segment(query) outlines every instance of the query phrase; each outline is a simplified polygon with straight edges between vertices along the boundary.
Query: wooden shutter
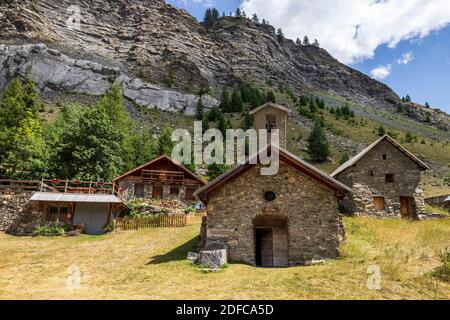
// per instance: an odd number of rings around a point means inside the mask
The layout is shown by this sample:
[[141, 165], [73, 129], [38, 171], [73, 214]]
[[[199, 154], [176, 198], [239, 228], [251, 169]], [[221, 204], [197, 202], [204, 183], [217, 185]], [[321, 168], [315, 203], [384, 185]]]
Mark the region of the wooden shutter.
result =
[[379, 211], [384, 211], [385, 209], [385, 202], [384, 197], [373, 197], [374, 201], [375, 209]]

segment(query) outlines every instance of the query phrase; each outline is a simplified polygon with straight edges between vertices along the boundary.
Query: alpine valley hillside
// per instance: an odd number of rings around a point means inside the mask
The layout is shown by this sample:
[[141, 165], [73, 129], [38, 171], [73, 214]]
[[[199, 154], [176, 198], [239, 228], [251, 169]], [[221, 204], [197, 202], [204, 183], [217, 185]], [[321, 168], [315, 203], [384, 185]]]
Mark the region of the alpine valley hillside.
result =
[[[31, 78], [35, 81], [43, 99], [53, 111], [59, 111], [62, 104], [75, 100], [84, 103], [95, 100], [115, 84], [120, 86], [130, 111], [134, 117], [161, 131], [165, 125], [189, 127], [194, 119], [200, 90], [204, 107], [208, 110], [220, 104], [222, 88], [238, 89], [251, 86], [263, 93], [274, 92], [278, 102], [291, 107], [294, 112], [289, 128], [289, 150], [306, 157], [305, 144], [314, 121], [319, 116], [326, 124], [327, 134], [333, 150], [330, 162], [321, 165], [322, 169], [330, 171], [337, 166], [341, 157], [354, 155], [378, 137], [380, 127], [404, 142], [406, 147], [429, 163], [434, 170], [427, 175], [429, 194], [449, 192], [445, 180], [449, 173], [450, 155], [450, 116], [443, 111], [402, 99], [387, 86], [337, 61], [325, 50], [313, 45], [299, 45], [277, 33], [274, 27], [242, 17], [222, 17], [207, 25], [200, 23], [187, 12], [169, 5], [162, 0], [119, 0], [113, 1], [91, 0], [0, 0], [0, 90], [4, 89], [14, 77]], [[325, 102], [326, 108], [319, 108], [315, 116], [303, 111], [299, 101], [301, 96], [313, 96]], [[229, 125], [238, 126], [243, 117], [240, 112], [226, 115]], [[334, 111], [347, 105], [353, 113], [352, 117], [338, 117]], [[80, 28], [73, 27], [80, 18]]]

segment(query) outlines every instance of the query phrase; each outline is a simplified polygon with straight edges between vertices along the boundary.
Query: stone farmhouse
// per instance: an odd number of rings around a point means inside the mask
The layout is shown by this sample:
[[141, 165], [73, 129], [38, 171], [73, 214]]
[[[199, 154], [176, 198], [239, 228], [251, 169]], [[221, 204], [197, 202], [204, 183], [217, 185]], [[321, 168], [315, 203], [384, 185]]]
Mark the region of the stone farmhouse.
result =
[[352, 198], [342, 202], [343, 208], [350, 213], [382, 217], [392, 217], [417, 219], [419, 214], [422, 214], [425, 208], [423, 193], [420, 187], [421, 177], [421, 172], [429, 169], [429, 167], [389, 136], [385, 135], [337, 169], [331, 176], [352, 188], [354, 192]]
[[[254, 157], [258, 157], [261, 152], [272, 152], [273, 147], [269, 146], [252, 157], [244, 164], [233, 168], [196, 192], [197, 197], [206, 205], [208, 214], [202, 225], [201, 246], [204, 250], [227, 249], [230, 260], [244, 262], [255, 266], [272, 267], [284, 267], [304, 264], [314, 260], [338, 258], [339, 254], [339, 233], [343, 230], [338, 212], [338, 202], [350, 195], [351, 189], [280, 147], [280, 165], [278, 173], [273, 176], [263, 176], [260, 172], [261, 164], [253, 164]], [[280, 129], [285, 132], [286, 119], [289, 113], [288, 109], [272, 104], [268, 104], [253, 111], [256, 129]], [[285, 145], [285, 135], [280, 134], [281, 138], [280, 145]]]
[[194, 192], [198, 189], [206, 184], [206, 181], [201, 178], [182, 165], [176, 163], [169, 157], [164, 155], [126, 173], [116, 178], [114, 183], [120, 187], [125, 201], [129, 201], [135, 199], [142, 199], [146, 200], [157, 199], [165, 200], [174, 198], [189, 202], [195, 201]]

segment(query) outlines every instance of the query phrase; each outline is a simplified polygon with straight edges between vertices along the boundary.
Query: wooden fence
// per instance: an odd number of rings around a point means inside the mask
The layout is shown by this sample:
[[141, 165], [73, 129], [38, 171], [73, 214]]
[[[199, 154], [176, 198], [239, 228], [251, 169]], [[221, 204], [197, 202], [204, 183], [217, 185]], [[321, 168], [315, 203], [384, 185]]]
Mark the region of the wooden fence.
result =
[[184, 227], [188, 225], [201, 224], [203, 215], [161, 215], [163, 216], [151, 217], [128, 217], [116, 219], [116, 230], [139, 230], [157, 228], [173, 228]]
[[0, 179], [0, 189], [16, 189], [20, 190], [37, 191], [39, 188], [40, 181], [34, 180], [18, 180]]

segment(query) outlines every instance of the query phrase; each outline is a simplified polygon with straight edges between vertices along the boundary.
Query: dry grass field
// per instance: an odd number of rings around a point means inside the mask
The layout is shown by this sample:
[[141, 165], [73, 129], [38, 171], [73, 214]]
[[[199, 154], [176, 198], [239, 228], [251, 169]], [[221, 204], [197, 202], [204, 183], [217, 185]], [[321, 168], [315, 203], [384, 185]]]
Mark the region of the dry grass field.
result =
[[[233, 264], [217, 273], [206, 273], [185, 260], [187, 252], [195, 248], [199, 225], [175, 229], [157, 229], [142, 231], [123, 231], [103, 236], [84, 236], [76, 238], [59, 237], [55, 238], [21, 238], [0, 234], [0, 299], [450, 299], [450, 283], [431, 277], [428, 273], [439, 265], [438, 251], [450, 246], [450, 220], [415, 222], [348, 218], [345, 222], [347, 228], [348, 242], [342, 245], [342, 258], [335, 261], [328, 261], [324, 265], [281, 269], [262, 269], [240, 264]], [[381, 267], [381, 290], [371, 290], [367, 289], [368, 269], [372, 264]], [[68, 268], [72, 265], [79, 266], [81, 273], [81, 283], [79, 289], [67, 288]]]

